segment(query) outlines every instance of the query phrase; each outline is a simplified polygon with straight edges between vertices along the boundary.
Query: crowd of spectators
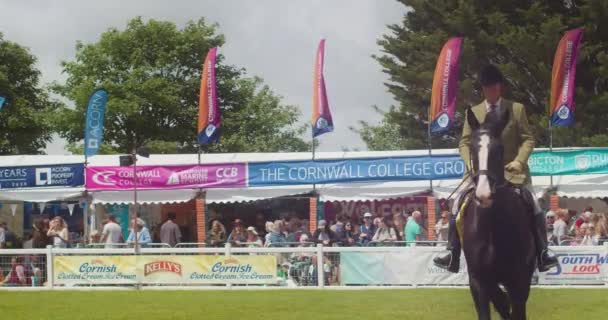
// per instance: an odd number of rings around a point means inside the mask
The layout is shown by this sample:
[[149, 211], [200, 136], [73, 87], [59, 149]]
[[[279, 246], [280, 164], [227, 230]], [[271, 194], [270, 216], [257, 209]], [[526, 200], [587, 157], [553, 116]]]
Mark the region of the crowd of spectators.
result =
[[[407, 214], [395, 214], [391, 216], [379, 217], [367, 212], [360, 217], [354, 217], [350, 219], [340, 216], [333, 221], [319, 220], [314, 231], [310, 233], [308, 221], [294, 217], [264, 222], [256, 221], [256, 226], [246, 226], [241, 219], [236, 219], [232, 224], [232, 230], [228, 231], [225, 225], [218, 220], [212, 220], [210, 228], [207, 232], [207, 245], [214, 247], [224, 246], [228, 241], [232, 246], [243, 247], [255, 247], [312, 246], [320, 243], [326, 246], [355, 246], [384, 245], [420, 241], [425, 239], [426, 230], [423, 224], [423, 217], [421, 211], [417, 210]], [[263, 226], [258, 229], [258, 225]]]
[[547, 238], [550, 244], [554, 245], [585, 246], [600, 245], [608, 241], [608, 215], [601, 213], [594, 213], [592, 207], [588, 207], [580, 213], [574, 210], [560, 209], [546, 212], [547, 232]]

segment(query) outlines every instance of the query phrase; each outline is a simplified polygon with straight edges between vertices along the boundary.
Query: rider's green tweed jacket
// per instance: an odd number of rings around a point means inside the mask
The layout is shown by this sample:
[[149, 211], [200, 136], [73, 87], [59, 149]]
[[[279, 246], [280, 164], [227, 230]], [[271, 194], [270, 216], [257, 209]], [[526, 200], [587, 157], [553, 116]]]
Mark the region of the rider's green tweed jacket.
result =
[[[530, 184], [531, 182], [530, 171], [528, 165], [528, 159], [534, 149], [535, 141], [532, 130], [530, 126], [526, 115], [524, 106], [519, 103], [507, 100], [503, 98], [500, 103], [500, 108], [508, 108], [510, 114], [509, 121], [502, 134], [502, 142], [504, 146], [504, 157], [505, 165], [513, 160], [517, 160], [523, 164], [523, 173], [517, 174], [505, 171], [505, 178], [510, 182], [517, 185]], [[462, 137], [459, 144], [459, 152], [469, 170], [470, 165], [470, 141], [471, 129], [466, 118], [463, 127]], [[485, 101], [471, 108], [480, 123], [484, 122], [487, 113]]]

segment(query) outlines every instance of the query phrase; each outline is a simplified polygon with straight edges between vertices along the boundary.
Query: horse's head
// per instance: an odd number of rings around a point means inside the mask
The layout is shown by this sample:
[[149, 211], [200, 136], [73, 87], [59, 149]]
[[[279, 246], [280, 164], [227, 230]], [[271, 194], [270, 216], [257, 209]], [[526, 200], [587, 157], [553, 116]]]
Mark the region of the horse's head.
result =
[[504, 185], [505, 180], [504, 175], [503, 146], [501, 138], [502, 132], [509, 120], [509, 112], [504, 108], [499, 107], [488, 113], [483, 124], [480, 124], [475, 115], [469, 107], [467, 110], [467, 120], [471, 130], [471, 141], [470, 148], [472, 164], [472, 177], [476, 184], [475, 195], [481, 207], [489, 208], [492, 204], [492, 197], [498, 187]]

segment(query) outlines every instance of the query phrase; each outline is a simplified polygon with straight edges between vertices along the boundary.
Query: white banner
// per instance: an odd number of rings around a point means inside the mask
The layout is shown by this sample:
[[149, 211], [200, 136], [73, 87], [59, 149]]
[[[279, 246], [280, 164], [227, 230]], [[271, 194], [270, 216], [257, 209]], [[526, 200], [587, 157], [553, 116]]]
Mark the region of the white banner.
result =
[[548, 272], [540, 274], [539, 279], [539, 284], [568, 284], [585, 285], [608, 284], [608, 246], [582, 247], [572, 246], [570, 247], [553, 247], [552, 250], [557, 257], [560, 263], [559, 267], [552, 269]]
[[457, 275], [434, 266], [432, 261], [434, 257], [445, 253], [444, 248], [424, 247], [408, 247], [397, 250], [389, 249], [385, 252], [344, 252], [340, 254], [341, 285], [462, 285], [468, 285], [468, 278], [464, 256], [461, 260], [461, 270]]
[[[460, 271], [457, 275], [434, 266], [432, 258], [446, 253], [443, 248], [429, 247], [409, 247], [405, 248], [387, 248], [383, 251], [341, 252], [340, 259], [341, 285], [468, 285], [468, 276], [466, 263], [463, 255], [461, 259]], [[584, 247], [552, 247], [551, 249], [560, 261], [560, 266], [545, 273], [535, 273], [532, 280], [532, 284], [551, 285], [596, 285], [608, 283], [608, 246]]]

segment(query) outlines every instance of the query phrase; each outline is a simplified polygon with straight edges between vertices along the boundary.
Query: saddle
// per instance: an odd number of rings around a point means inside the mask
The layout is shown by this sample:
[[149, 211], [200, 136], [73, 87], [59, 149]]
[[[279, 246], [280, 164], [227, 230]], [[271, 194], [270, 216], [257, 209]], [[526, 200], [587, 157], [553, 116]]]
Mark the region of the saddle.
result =
[[[475, 187], [472, 183], [462, 194], [459, 200], [455, 201], [455, 205], [459, 206], [457, 211], [455, 220], [458, 233], [461, 243], [463, 243], [463, 229], [464, 231], [463, 217], [467, 207], [474, 199], [474, 193]], [[533, 214], [535, 213], [535, 202], [534, 197], [530, 191], [524, 187], [520, 185], [516, 185], [509, 182], [505, 187], [510, 188], [518, 195]]]

